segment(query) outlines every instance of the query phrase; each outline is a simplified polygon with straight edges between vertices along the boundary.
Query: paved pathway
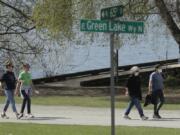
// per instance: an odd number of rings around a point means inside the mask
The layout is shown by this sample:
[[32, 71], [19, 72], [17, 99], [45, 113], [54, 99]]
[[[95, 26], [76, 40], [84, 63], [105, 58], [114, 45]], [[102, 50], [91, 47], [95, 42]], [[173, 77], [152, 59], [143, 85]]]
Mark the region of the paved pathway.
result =
[[[0, 118], [0, 122], [10, 122], [27, 123], [31, 123], [52, 124], [64, 124], [69, 125], [67, 124], [74, 125], [96, 125], [109, 126], [110, 124], [110, 109], [108, 108], [96, 108], [82, 107], [62, 106], [42, 106], [32, 105], [33, 113], [36, 117], [31, 119], [24, 118], [21, 120], [17, 120], [14, 115], [11, 111], [11, 107], [7, 113], [10, 117], [10, 119], [4, 119]], [[152, 110], [145, 110], [145, 114], [151, 118], [147, 121], [143, 121], [140, 119], [136, 110], [133, 110], [130, 115], [132, 118], [132, 120], [126, 120], [122, 118], [124, 110], [120, 109], [116, 109], [116, 125], [140, 126], [160, 127], [179, 128], [180, 128], [180, 111], [167, 111], [165, 110], [161, 112], [163, 119], [159, 120], [156, 120], [152, 119]], [[20, 108], [20, 105], [17, 105], [18, 109]], [[2, 105], [0, 105], [0, 108], [2, 108]]]

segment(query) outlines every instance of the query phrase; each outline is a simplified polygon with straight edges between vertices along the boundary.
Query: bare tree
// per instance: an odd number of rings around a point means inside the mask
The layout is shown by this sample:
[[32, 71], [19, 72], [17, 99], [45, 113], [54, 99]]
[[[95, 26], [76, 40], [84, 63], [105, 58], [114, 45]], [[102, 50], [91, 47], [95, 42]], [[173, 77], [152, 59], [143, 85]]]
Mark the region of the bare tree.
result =
[[23, 61], [25, 56], [35, 56], [42, 51], [43, 46], [39, 43], [41, 42], [38, 34], [35, 30], [35, 26], [31, 16], [32, 16], [32, 12], [34, 3], [34, 0], [25, 0], [27, 1], [21, 0], [5, 0], [7, 1], [0, 0], [0, 55], [4, 57], [1, 57], [0, 60], [1, 64], [4, 60], [8, 58], [13, 60], [16, 61], [22, 62]]

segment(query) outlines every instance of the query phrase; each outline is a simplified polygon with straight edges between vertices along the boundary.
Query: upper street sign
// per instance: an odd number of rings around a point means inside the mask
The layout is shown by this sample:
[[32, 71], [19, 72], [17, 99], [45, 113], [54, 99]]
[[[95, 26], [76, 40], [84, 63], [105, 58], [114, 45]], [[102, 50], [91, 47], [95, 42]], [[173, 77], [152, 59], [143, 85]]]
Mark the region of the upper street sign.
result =
[[121, 17], [123, 14], [123, 7], [121, 4], [120, 6], [116, 6], [107, 8], [101, 9], [101, 20], [112, 19], [119, 17]]
[[125, 33], [130, 33], [143, 34], [144, 32], [144, 22], [140, 22], [134, 21], [135, 22], [124, 21], [115, 21], [99, 20], [81, 20], [80, 25], [80, 29], [81, 31], [94, 32], [108, 32]]

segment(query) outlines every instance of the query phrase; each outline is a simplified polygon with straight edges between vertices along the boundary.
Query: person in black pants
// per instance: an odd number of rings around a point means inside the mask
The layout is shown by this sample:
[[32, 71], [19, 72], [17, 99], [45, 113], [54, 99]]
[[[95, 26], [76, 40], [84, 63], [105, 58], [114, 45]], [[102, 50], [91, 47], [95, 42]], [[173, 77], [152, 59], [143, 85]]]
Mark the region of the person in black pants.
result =
[[129, 114], [133, 106], [135, 105], [139, 113], [141, 119], [143, 120], [147, 120], [149, 118], [144, 115], [143, 110], [140, 103], [140, 100], [142, 100], [141, 86], [141, 82], [139, 74], [139, 68], [136, 66], [135, 66], [130, 69], [132, 70], [130, 70], [132, 74], [130, 76], [127, 82], [126, 89], [126, 95], [129, 95], [130, 99], [129, 105], [128, 106], [125, 112], [124, 117], [126, 119], [132, 119], [129, 116]]
[[151, 73], [149, 81], [149, 89], [148, 93], [151, 94], [152, 94], [152, 100], [154, 103], [154, 111], [153, 118], [155, 118], [159, 119], [162, 117], [159, 114], [159, 112], [165, 101], [163, 89], [164, 89], [164, 86], [163, 82], [164, 80], [162, 74], [162, 66], [160, 65], [156, 65], [155, 67], [155, 71], [152, 73]]
[[23, 100], [20, 113], [19, 118], [19, 119], [23, 117], [24, 115], [24, 110], [27, 103], [27, 112], [28, 116], [26, 117], [31, 118], [35, 117], [31, 114], [31, 101], [32, 87], [33, 87], [31, 75], [29, 72], [30, 66], [29, 64], [23, 64], [23, 71], [19, 74], [17, 88], [16, 87], [16, 92], [17, 94], [20, 89], [21, 94], [21, 98], [22, 96]]

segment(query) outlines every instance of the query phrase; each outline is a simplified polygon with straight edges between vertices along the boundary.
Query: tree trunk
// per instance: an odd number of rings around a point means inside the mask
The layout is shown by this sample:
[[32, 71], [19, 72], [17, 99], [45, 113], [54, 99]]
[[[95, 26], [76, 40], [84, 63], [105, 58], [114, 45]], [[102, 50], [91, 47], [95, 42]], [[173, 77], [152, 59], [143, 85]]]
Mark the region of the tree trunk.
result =
[[167, 8], [164, 2], [164, 0], [155, 0], [155, 3], [158, 9], [159, 9], [160, 15], [165, 22], [167, 26], [170, 30], [172, 34], [172, 35], [177, 43], [178, 43], [178, 44], [180, 48], [180, 30], [177, 25], [173, 19], [173, 18]]
[[176, 3], [176, 8], [179, 21], [180, 21], [180, 0], [177, 0]]

